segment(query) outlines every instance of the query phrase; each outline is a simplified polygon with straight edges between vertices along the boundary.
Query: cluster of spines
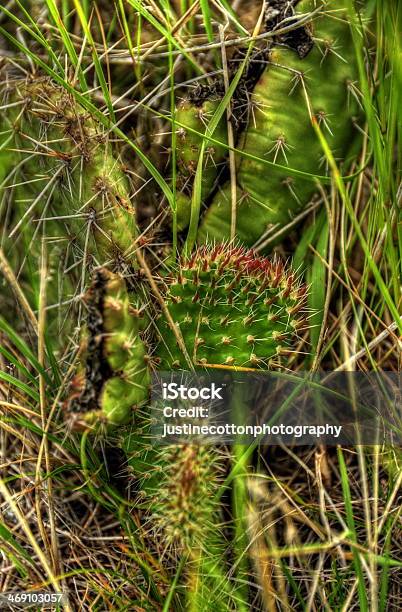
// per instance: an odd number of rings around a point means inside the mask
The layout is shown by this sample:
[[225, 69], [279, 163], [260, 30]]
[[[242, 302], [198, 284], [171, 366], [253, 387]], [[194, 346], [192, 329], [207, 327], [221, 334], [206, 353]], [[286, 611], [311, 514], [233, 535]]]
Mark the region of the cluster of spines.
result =
[[205, 548], [206, 538], [211, 537], [216, 530], [219, 519], [218, 506], [214, 500], [219, 485], [221, 481], [220, 472], [222, 462], [218, 451], [214, 448], [193, 444], [162, 446], [158, 453], [158, 461], [157, 478], [145, 493], [145, 504], [148, 509], [151, 528], [154, 535], [161, 534], [171, 550], [179, 552]]
[[[189, 353], [197, 365], [207, 365], [213, 363], [229, 366], [267, 367], [274, 358], [288, 351], [292, 338], [305, 324], [304, 305], [307, 287], [299, 283], [294, 272], [288, 269], [282, 261], [258, 256], [254, 251], [238, 246], [223, 244], [211, 247], [203, 246], [196, 250], [189, 258], [181, 260], [177, 272], [170, 280], [167, 292], [167, 302], [174, 321], [181, 331]], [[163, 319], [159, 326], [162, 341], [159, 350], [163, 363], [167, 359], [172, 367], [181, 367], [183, 362], [177, 347], [172, 345]]]

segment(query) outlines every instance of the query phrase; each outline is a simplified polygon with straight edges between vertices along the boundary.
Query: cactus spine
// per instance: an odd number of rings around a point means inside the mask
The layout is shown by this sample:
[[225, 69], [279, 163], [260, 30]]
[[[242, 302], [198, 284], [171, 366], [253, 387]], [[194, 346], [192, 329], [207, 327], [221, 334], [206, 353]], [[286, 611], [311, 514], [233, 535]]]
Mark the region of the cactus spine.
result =
[[[352, 120], [358, 109], [352, 88], [359, 77], [346, 7], [347, 3], [342, 1], [333, 9], [326, 8], [315, 17], [311, 26], [315, 42], [313, 49], [306, 57], [300, 58], [294, 50], [286, 48], [273, 48], [269, 64], [256, 86], [251, 99], [255, 118], [241, 138], [237, 148], [251, 155], [297, 170], [312, 174], [325, 174], [325, 167], [323, 150], [312, 126], [312, 118], [317, 121], [336, 159], [344, 159], [350, 146], [353, 130]], [[237, 236], [242, 243], [252, 245], [269, 227], [286, 225], [300, 208], [306, 205], [316, 191], [314, 182], [289, 174], [286, 170], [269, 167], [254, 159], [242, 157], [240, 153], [237, 157]], [[231, 201], [229, 185], [217, 193], [200, 226], [198, 238], [201, 243], [215, 239], [219, 240], [230, 237]], [[317, 3], [309, 0], [297, 6], [301, 13], [317, 8]]]

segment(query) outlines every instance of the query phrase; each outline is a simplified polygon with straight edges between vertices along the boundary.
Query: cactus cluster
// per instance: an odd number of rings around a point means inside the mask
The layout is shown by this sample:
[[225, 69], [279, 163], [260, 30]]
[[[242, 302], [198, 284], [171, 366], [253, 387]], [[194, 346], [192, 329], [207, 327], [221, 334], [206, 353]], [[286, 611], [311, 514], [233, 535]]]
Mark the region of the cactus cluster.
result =
[[145, 320], [140, 311], [131, 304], [124, 279], [104, 268], [95, 272], [93, 281], [86, 295], [85, 301], [88, 312], [86, 334], [82, 344], [81, 368], [73, 380], [69, 407], [75, 426], [92, 426], [104, 423], [114, 425], [120, 425], [131, 421], [136, 408], [145, 402], [148, 397], [150, 377], [146, 347], [140, 334], [144, 330]]
[[[120, 160], [115, 154], [107, 132], [67, 91], [48, 78], [13, 79], [9, 67], [5, 72], [1, 91], [3, 104], [2, 117], [4, 125], [13, 135], [13, 150], [10, 151], [5, 140], [0, 162], [2, 166], [0, 172], [9, 188], [10, 196], [2, 201], [9, 204], [0, 208], [0, 222], [4, 237], [3, 247], [14, 268], [19, 271], [22, 282], [36, 269], [40, 254], [40, 236], [45, 235], [49, 261], [48, 303], [57, 304], [68, 302], [85, 287], [86, 271], [99, 265], [133, 263], [133, 243], [137, 234], [135, 212], [130, 200], [130, 186]], [[55, 329], [52, 336], [57, 340]]]
[[[158, 337], [153, 358], [161, 369], [188, 369], [188, 364], [170, 327], [172, 319], [182, 336], [187, 350], [195, 366], [201, 368], [211, 363], [226, 367], [266, 368], [272, 366], [282, 354], [290, 350], [293, 337], [304, 325], [304, 303], [306, 288], [282, 262], [260, 257], [250, 250], [229, 244], [197, 248], [192, 255], [181, 260], [177, 270], [166, 279], [165, 298], [170, 316], [170, 322], [163, 312], [156, 321]], [[192, 557], [193, 569], [189, 573], [189, 589], [195, 588], [192, 596], [209, 600], [209, 590], [224, 579], [216, 568], [211, 584], [202, 577], [213, 560], [213, 555], [223, 553], [224, 541], [220, 528], [219, 510], [215, 501], [223, 463], [217, 449], [193, 444], [159, 447], [150, 445], [150, 425], [146, 410], [140, 412], [129, 430], [120, 432], [120, 440], [135, 481], [139, 505], [145, 513], [144, 521], [153, 536], [173, 553], [187, 551]], [[149, 362], [141, 336], [141, 319], [138, 312], [131, 307], [123, 279], [101, 268], [97, 273], [86, 300], [88, 311], [88, 327], [83, 360], [85, 366], [74, 381], [75, 390], [69, 404], [76, 422], [87, 427], [101, 422], [113, 425], [128, 423], [135, 409], [147, 399], [149, 382]], [[208, 554], [202, 545], [207, 537], [209, 545]]]
[[[281, 479], [291, 483], [285, 461], [257, 435], [249, 445], [247, 434], [217, 439], [212, 427], [222, 415], [240, 427], [260, 404], [260, 386], [254, 403], [249, 385], [272, 370], [343, 366], [350, 312], [354, 315], [354, 292], [348, 291], [349, 265], [363, 304], [372, 305], [375, 325], [365, 316], [356, 336], [356, 366], [366, 370], [376, 355], [357, 350], [361, 339], [371, 347], [383, 317], [388, 330], [397, 313], [395, 182], [397, 131], [394, 112], [397, 107], [396, 24], [402, 13], [384, 3], [349, 0], [251, 0], [222, 2], [62, 1], [30, 2], [20, 1], [0, 6], [0, 193], [0, 390], [10, 461], [4, 464], [4, 496], [12, 503], [19, 463], [36, 481], [26, 486], [31, 535], [45, 548], [37, 570], [13, 544], [4, 527], [8, 577], [27, 584], [38, 578], [67, 586], [66, 608], [212, 611], [292, 608], [300, 603], [343, 609], [357, 588], [362, 610], [378, 597], [375, 581], [378, 566], [386, 564], [379, 589], [385, 602], [391, 560], [370, 554], [369, 571], [355, 563], [356, 583], [345, 565], [327, 590], [320, 588], [322, 572], [314, 570], [310, 583], [304, 570], [319, 550], [324, 571], [331, 565], [332, 544], [319, 541], [328, 521], [318, 513], [310, 522], [326, 522], [312, 537], [305, 520], [300, 540], [312, 543], [306, 547], [297, 540]], [[80, 517], [95, 529], [121, 531], [121, 561], [100, 546], [96, 566], [105, 565], [113, 584], [82, 580], [75, 592], [70, 587], [84, 556], [63, 565], [62, 553], [69, 536], [61, 532], [58, 507], [78, 487], [84, 503], [74, 500], [65, 526], [72, 527]], [[189, 411], [176, 413], [175, 408], [199, 407], [209, 395], [212, 409], [196, 422], [210, 427], [197, 436], [184, 427], [175, 439], [171, 425], [192, 420]], [[390, 335], [375, 344], [381, 365], [394, 364]], [[289, 228], [296, 229], [276, 251], [293, 256], [293, 267], [265, 250], [285, 237]], [[22, 544], [25, 524], [15, 511], [5, 521]], [[222, 389], [200, 390], [210, 378], [227, 390], [225, 409], [215, 400]], [[342, 486], [346, 469], [357, 467], [338, 450]], [[180, 380], [177, 397], [163, 382]], [[40, 442], [39, 458], [24, 442]], [[343, 486], [346, 510], [354, 492]], [[383, 245], [390, 263], [375, 256]], [[309, 225], [297, 234], [297, 223], [306, 218]], [[192, 376], [199, 393], [188, 392]], [[323, 477], [330, 477], [322, 452]], [[276, 511], [265, 520], [267, 503]], [[351, 198], [343, 197], [342, 176]], [[334, 518], [329, 539], [339, 530]], [[268, 461], [279, 469], [263, 472]], [[333, 320], [344, 324], [340, 335]], [[350, 541], [337, 539], [349, 551]], [[357, 158], [365, 172], [356, 172]], [[59, 462], [68, 451], [68, 465]], [[393, 546], [391, 529], [386, 542]]]
[[[299, 283], [294, 272], [288, 270], [281, 261], [260, 257], [250, 250], [237, 246], [222, 244], [200, 247], [189, 257], [182, 259], [176, 272], [167, 280], [166, 301], [170, 314], [181, 333], [189, 356], [195, 365], [219, 364], [224, 366], [265, 368], [277, 360], [279, 355], [289, 350], [293, 335], [304, 326], [303, 310], [306, 287]], [[177, 344], [165, 318], [161, 316], [157, 322], [160, 339], [157, 354], [162, 369], [179, 368], [184, 369], [188, 366], [181, 349]]]
[[[314, 180], [288, 172], [287, 168], [313, 175], [326, 174], [326, 164], [323, 150], [313, 126], [314, 120], [318, 123], [335, 158], [342, 161], [347, 156], [353, 136], [353, 121], [359, 113], [356, 90], [358, 70], [348, 17], [346, 1], [339, 2], [333, 8], [324, 3], [319, 4], [314, 0], [304, 0], [298, 4], [298, 14], [304, 14], [314, 10], [314, 17], [309, 25], [314, 41], [312, 50], [303, 37], [305, 52], [301, 53], [295, 41], [271, 48], [267, 65], [249, 97], [249, 126], [240, 136], [236, 146], [238, 150], [236, 175], [237, 185], [237, 237], [243, 244], [252, 245], [271, 227], [280, 228], [287, 224], [298, 211], [307, 204], [317, 190]], [[230, 238], [232, 197], [230, 183], [219, 188], [200, 224], [197, 240], [201, 243]], [[186, 122], [200, 110], [187, 102], [181, 114], [181, 123]], [[200, 138], [191, 137], [191, 167], [198, 159]], [[211, 190], [203, 186], [202, 198], [204, 202]], [[224, 143], [228, 140], [217, 131], [214, 137]], [[208, 175], [208, 187], [213, 185], [212, 166]], [[282, 167], [267, 166], [257, 158], [266, 160]], [[219, 163], [224, 159], [224, 152], [219, 150], [217, 158]], [[223, 123], [219, 131], [226, 130]]]
[[[195, 366], [202, 367], [213, 364], [228, 367], [267, 368], [277, 363], [280, 356], [291, 351], [293, 338], [305, 325], [304, 303], [307, 289], [281, 261], [258, 256], [251, 250], [228, 244], [200, 247], [190, 256], [181, 260], [177, 269], [164, 279], [166, 283], [165, 298], [171, 321], [161, 312], [156, 321], [158, 339], [153, 358], [160, 369], [188, 369], [189, 365], [171, 329], [172, 320], [179, 330], [189, 357]], [[85, 300], [88, 314], [82, 361], [85, 366], [74, 381], [72, 408], [90, 425], [99, 417], [114, 425], [129, 421], [132, 408], [140, 404], [147, 398], [149, 381], [149, 359], [141, 333], [144, 328], [144, 320], [139, 310], [132, 306], [123, 277], [102, 268], [97, 270]]]

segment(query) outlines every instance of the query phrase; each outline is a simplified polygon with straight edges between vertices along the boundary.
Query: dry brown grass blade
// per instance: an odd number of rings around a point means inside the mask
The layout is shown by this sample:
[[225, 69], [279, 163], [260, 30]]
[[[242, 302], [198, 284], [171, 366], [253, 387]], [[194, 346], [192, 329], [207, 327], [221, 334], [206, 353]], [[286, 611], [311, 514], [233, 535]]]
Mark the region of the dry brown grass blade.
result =
[[21, 288], [19, 283], [3, 251], [0, 246], [0, 269], [15, 294], [17, 299], [31, 324], [36, 334], [38, 334], [38, 323], [37, 319], [28, 302], [24, 293]]

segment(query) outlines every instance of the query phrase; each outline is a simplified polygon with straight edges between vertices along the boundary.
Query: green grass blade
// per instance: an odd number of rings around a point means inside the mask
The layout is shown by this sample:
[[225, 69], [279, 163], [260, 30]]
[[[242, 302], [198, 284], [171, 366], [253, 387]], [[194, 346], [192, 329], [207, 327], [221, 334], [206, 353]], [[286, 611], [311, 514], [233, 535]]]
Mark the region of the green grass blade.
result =
[[78, 76], [81, 90], [84, 94], [88, 89], [84, 73], [79, 65], [79, 59], [74, 46], [64, 24], [57, 7], [55, 0], [45, 0], [55, 25], [58, 29], [69, 58], [73, 66], [77, 70], [78, 67]]
[[105, 101], [112, 121], [115, 122], [115, 116], [113, 104], [110, 94], [109, 88], [104, 75], [103, 71], [96, 49], [95, 43], [93, 39], [91, 30], [84, 10], [79, 0], [73, 0], [86, 37], [92, 49], [92, 56], [95, 68], [95, 71], [100, 84]]
[[39, 403], [39, 393], [33, 390], [30, 386], [11, 375], [5, 372], [0, 371], [0, 379], [23, 392], [23, 393], [27, 395], [36, 402]]
[[[347, 469], [343, 454], [342, 449], [338, 447], [338, 458], [344, 502], [346, 513], [347, 524], [350, 531], [351, 538], [353, 542], [357, 542], [357, 538], [355, 525], [354, 514], [348, 476]], [[353, 554], [354, 566], [358, 583], [357, 587], [360, 605], [360, 610], [363, 612], [369, 611], [365, 584], [362, 566], [359, 554], [354, 547], [353, 549]]]
[[314, 255], [312, 264], [308, 269], [308, 282], [310, 289], [308, 296], [308, 305], [312, 312], [312, 316], [309, 318], [310, 332], [310, 337], [313, 353], [313, 357], [317, 350], [322, 326], [327, 289], [326, 282], [326, 266], [323, 261], [327, 260], [329, 230], [327, 217], [323, 209], [321, 217], [324, 216], [324, 222], [320, 224], [321, 228], [316, 245], [317, 254]]
[[41, 375], [45, 378], [47, 385], [48, 383], [51, 387], [53, 383], [51, 379], [44, 368], [40, 364], [37, 358], [25, 342], [11, 326], [0, 316], [0, 331], [7, 335], [7, 336], [20, 353], [28, 362], [37, 373]]
[[200, 0], [200, 5], [203, 17], [203, 21], [207, 36], [209, 42], [213, 42], [214, 38], [214, 35], [211, 20], [211, 13], [209, 5], [209, 0]]
[[128, 3], [144, 18], [174, 47], [186, 58], [191, 65], [197, 72], [202, 73], [202, 71], [198, 64], [194, 62], [190, 55], [183, 49], [171, 32], [164, 27], [148, 10], [140, 0], [128, 0]]

